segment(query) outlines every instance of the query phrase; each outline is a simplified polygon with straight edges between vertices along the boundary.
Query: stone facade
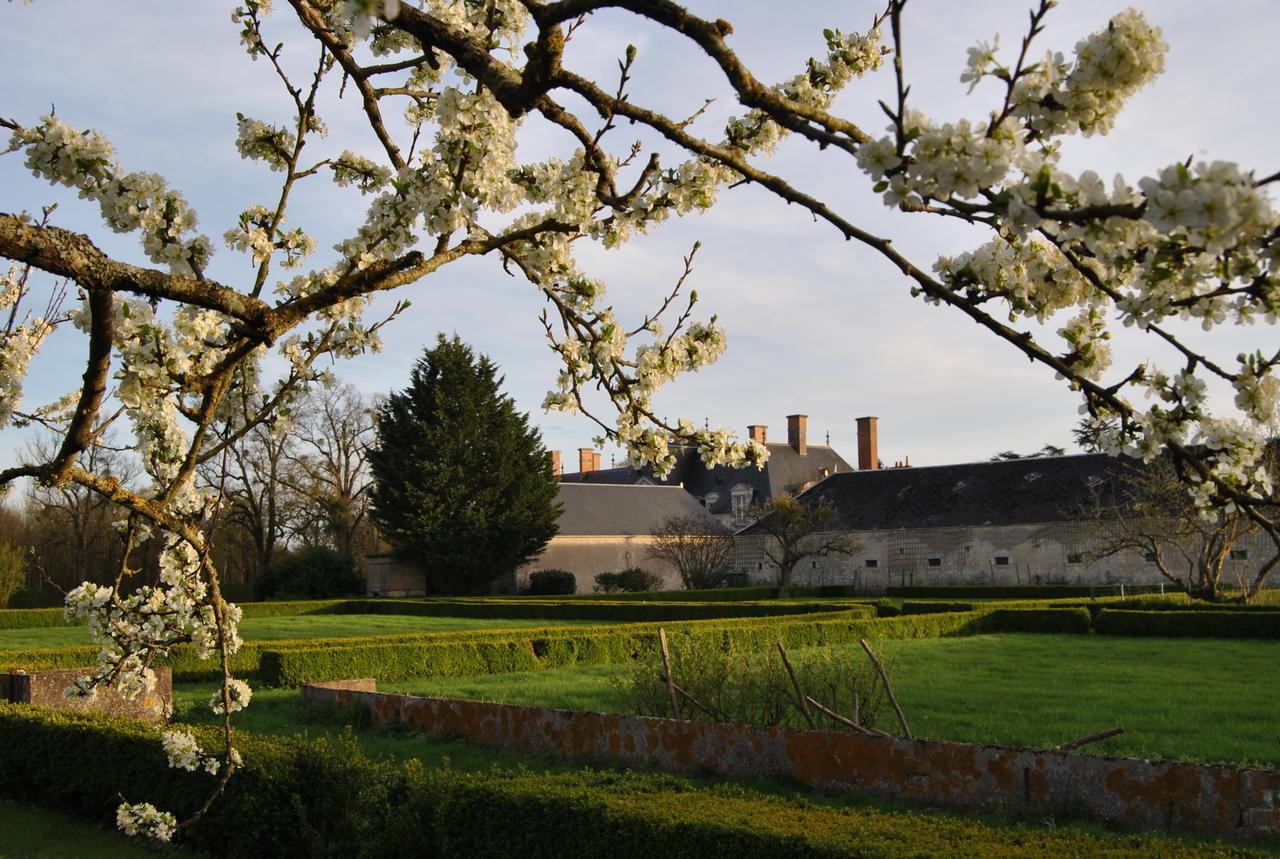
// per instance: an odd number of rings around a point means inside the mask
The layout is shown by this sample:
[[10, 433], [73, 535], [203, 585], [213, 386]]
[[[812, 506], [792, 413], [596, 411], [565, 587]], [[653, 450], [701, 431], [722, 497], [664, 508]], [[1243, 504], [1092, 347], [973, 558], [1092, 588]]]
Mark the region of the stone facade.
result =
[[577, 583], [577, 593], [591, 593], [594, 587], [594, 577], [600, 573], [639, 567], [659, 577], [662, 582], [660, 590], [679, 589], [683, 586], [678, 570], [669, 564], [648, 557], [648, 548], [654, 539], [647, 535], [621, 535], [567, 536], [555, 537], [540, 556], [517, 571], [513, 590], [518, 591], [527, 586], [529, 573], [545, 569], [562, 569], [573, 573]]
[[[860, 546], [854, 555], [802, 560], [793, 573], [793, 585], [852, 585], [870, 594], [882, 593], [886, 587], [961, 585], [1158, 585], [1168, 582], [1141, 552], [1129, 551], [1088, 563], [1089, 552], [1094, 546], [1095, 525], [1078, 521], [1016, 525], [870, 530], [850, 532]], [[768, 538], [761, 535], [739, 535], [736, 539], [733, 567], [751, 583], [776, 584], [776, 571], [762, 552]], [[1247, 559], [1229, 560], [1223, 576], [1227, 584], [1256, 571], [1257, 559], [1266, 556], [1265, 538], [1258, 534], [1237, 541], [1236, 550], [1245, 552]]]

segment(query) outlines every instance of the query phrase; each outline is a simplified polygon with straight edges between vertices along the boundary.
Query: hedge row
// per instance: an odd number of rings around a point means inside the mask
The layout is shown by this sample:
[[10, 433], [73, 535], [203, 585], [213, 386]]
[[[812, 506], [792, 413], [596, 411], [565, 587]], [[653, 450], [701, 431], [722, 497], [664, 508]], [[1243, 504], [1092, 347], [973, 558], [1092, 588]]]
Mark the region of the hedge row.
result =
[[[774, 586], [748, 586], [744, 587], [725, 587], [706, 589], [680, 590], [611, 594], [579, 594], [562, 598], [581, 602], [602, 600], [679, 601], [716, 602], [751, 601], [777, 599], [779, 589]], [[824, 586], [793, 586], [790, 590], [790, 598], [867, 599], [865, 588], [856, 588], [850, 585], [828, 585]]]
[[[240, 607], [245, 618], [260, 618], [320, 614], [386, 614], [510, 619], [591, 620], [627, 622], [668, 621], [736, 617], [759, 617], [861, 609], [870, 617], [876, 612], [869, 601], [809, 601], [805, 602], [773, 601], [699, 602], [686, 599], [646, 602], [612, 599], [605, 601], [584, 601], [565, 599], [494, 598], [425, 599], [341, 599], [242, 603]], [[63, 626], [62, 609], [0, 609], [0, 629], [19, 629]], [[671, 592], [683, 597], [691, 592]]]
[[951, 585], [886, 587], [886, 596], [900, 598], [915, 598], [1044, 599], [1114, 595], [1159, 594], [1177, 593], [1172, 586], [1152, 585]]
[[[263, 602], [250, 602], [238, 604], [245, 618], [253, 618], [336, 613], [339, 607], [353, 601], [344, 599], [329, 600], [302, 600]], [[60, 627], [65, 625], [63, 608], [13, 609], [0, 609], [0, 629], [22, 629]]]
[[450, 600], [406, 600], [348, 601], [337, 610], [341, 613], [360, 614], [387, 614], [512, 619], [591, 620], [623, 622], [671, 621], [748, 617], [764, 617], [844, 611], [859, 612], [868, 618], [876, 615], [875, 605], [867, 602], [831, 601], [788, 602], [768, 601], [721, 602], [658, 601], [654, 602], [622, 601], [577, 601], [564, 598], [546, 599], [523, 599], [478, 598]]
[[[240, 736], [245, 764], [204, 816], [181, 834], [183, 846], [220, 856], [394, 857], [491, 856], [682, 857], [733, 856], [766, 859], [857, 856], [884, 859], [926, 855], [1027, 857], [1090, 856], [1234, 857], [1250, 855], [1246, 848], [1196, 843], [1169, 836], [1103, 833], [1070, 827], [1009, 824], [888, 809], [841, 807], [766, 794], [743, 787], [650, 773], [578, 771], [552, 774], [525, 771], [469, 773], [368, 760], [355, 741], [302, 741]], [[154, 727], [112, 717], [0, 704], [0, 744], [11, 752], [0, 757], [0, 794], [78, 814], [109, 826], [121, 796], [187, 816], [207, 798], [212, 779], [168, 767]], [[193, 731], [207, 750], [220, 746], [215, 729]]]
[[1105, 608], [1098, 615], [1093, 628], [1100, 634], [1132, 636], [1240, 638], [1280, 639], [1280, 612], [1192, 611], [1146, 611]]
[[[416, 643], [369, 641], [332, 646], [262, 650], [259, 678], [269, 685], [290, 687], [316, 681], [369, 676], [385, 681], [417, 676], [459, 676], [531, 670], [568, 665], [620, 663], [645, 650], [656, 647], [657, 627], [651, 624], [609, 628], [563, 629], [540, 635], [518, 630], [503, 637], [457, 638]], [[908, 639], [984, 633], [1038, 631], [1083, 633], [1089, 630], [1090, 614], [1083, 608], [938, 614], [869, 619], [841, 615], [732, 622], [703, 621], [667, 626], [668, 635], [688, 634], [740, 650], [762, 652], [781, 639], [787, 647], [800, 648], [852, 643], [860, 639]]]

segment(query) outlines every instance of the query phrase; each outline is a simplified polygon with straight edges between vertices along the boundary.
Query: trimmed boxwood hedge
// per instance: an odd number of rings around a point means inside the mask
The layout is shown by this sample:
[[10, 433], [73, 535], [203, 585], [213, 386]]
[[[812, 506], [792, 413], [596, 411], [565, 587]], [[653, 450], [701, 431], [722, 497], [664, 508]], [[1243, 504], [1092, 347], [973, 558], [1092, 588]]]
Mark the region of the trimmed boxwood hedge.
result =
[[[368, 760], [354, 740], [290, 740], [243, 736], [237, 741], [246, 763], [204, 816], [181, 834], [183, 845], [218, 856], [401, 857], [465, 856], [704, 857], [726, 856], [771, 859], [860, 856], [869, 859], [901, 859], [918, 856], [995, 856], [1037, 859], [1061, 856], [1182, 857], [1255, 855], [1246, 847], [1194, 843], [1170, 836], [1101, 833], [1067, 826], [1018, 824], [880, 808], [843, 807], [758, 792], [741, 786], [649, 773], [581, 770], [552, 774], [525, 771], [469, 773]], [[0, 757], [0, 794], [87, 817], [109, 826], [121, 797], [187, 815], [206, 799], [213, 779], [168, 767], [154, 726], [119, 718], [0, 703], [0, 744], [10, 752]], [[193, 730], [206, 750], [220, 746], [215, 728]]]
[[[268, 685], [289, 687], [308, 682], [356, 677], [373, 677], [384, 681], [416, 676], [456, 676], [529, 670], [575, 664], [617, 664], [646, 649], [656, 647], [657, 624], [611, 627], [509, 632], [487, 636], [458, 636], [419, 641], [370, 639], [345, 642], [337, 645], [262, 649], [259, 678]], [[763, 652], [780, 640], [788, 647], [799, 648], [851, 643], [861, 639], [902, 639], [999, 632], [1087, 633], [1090, 619], [1087, 609], [1004, 610], [866, 619], [848, 613], [773, 619], [689, 622], [665, 625], [669, 635], [688, 634], [740, 650]]]
[[947, 599], [962, 598], [1001, 599], [1044, 599], [1120, 595], [1122, 587], [1127, 596], [1147, 593], [1162, 594], [1166, 591], [1175, 592], [1172, 586], [1164, 589], [1158, 585], [955, 585], [886, 587], [886, 596], [900, 598], [928, 598]]
[[1280, 639], [1280, 612], [1250, 612], [1194, 610], [1190, 611], [1150, 610], [1129, 610], [1105, 608], [1097, 615], [1094, 630], [1100, 634], [1131, 636], [1238, 638]]

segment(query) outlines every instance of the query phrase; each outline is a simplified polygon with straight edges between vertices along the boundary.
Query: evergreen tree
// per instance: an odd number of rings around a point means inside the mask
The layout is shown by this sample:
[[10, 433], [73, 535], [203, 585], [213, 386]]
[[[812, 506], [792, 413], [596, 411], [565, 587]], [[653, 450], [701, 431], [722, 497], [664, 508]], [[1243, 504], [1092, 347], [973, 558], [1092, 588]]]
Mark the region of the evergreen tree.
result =
[[494, 364], [455, 337], [439, 335], [435, 347], [427, 349], [413, 369], [408, 388], [389, 397], [379, 411], [377, 440], [368, 457], [374, 479], [371, 516], [399, 555], [424, 568], [427, 593], [484, 593], [495, 579], [536, 556], [558, 529], [557, 486], [538, 432], [499, 389], [502, 381]]

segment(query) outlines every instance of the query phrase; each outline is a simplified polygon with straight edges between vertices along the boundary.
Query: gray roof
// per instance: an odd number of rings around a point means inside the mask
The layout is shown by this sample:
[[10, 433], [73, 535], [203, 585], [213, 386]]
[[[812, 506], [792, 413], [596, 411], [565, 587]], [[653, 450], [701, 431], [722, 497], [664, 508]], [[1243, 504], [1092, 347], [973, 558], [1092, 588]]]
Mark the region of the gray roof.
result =
[[558, 498], [564, 509], [559, 522], [559, 536], [576, 536], [649, 535], [654, 527], [671, 516], [685, 515], [714, 520], [694, 497], [677, 487], [583, 483], [560, 483]]
[[836, 510], [843, 530], [864, 530], [1026, 524], [1086, 520], [1095, 494], [1108, 500], [1123, 493], [1116, 483], [1125, 469], [1133, 467], [1133, 460], [1099, 454], [1090, 454], [949, 465], [871, 470], [833, 474], [801, 496], [805, 503], [829, 502]]
[[698, 498], [705, 498], [713, 492], [717, 497], [705, 506], [710, 513], [727, 514], [732, 510], [732, 489], [744, 485], [752, 490], [752, 501], [757, 504], [783, 493], [797, 494], [812, 484], [832, 474], [852, 471], [853, 467], [829, 446], [809, 444], [803, 457], [786, 442], [766, 443], [770, 456], [763, 470], [753, 467], [735, 468], [720, 466], [709, 469], [703, 464], [697, 447], [682, 447], [676, 450], [676, 463], [670, 474], [659, 480], [650, 468], [638, 469], [624, 467], [561, 475], [562, 485], [589, 484], [632, 484], [644, 482], [660, 486], [679, 486]]

